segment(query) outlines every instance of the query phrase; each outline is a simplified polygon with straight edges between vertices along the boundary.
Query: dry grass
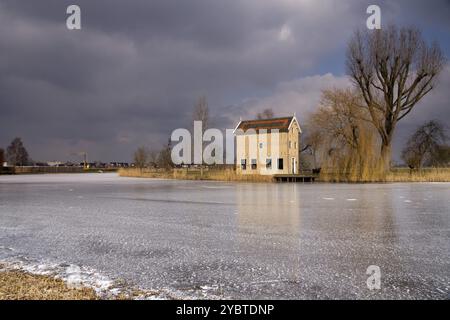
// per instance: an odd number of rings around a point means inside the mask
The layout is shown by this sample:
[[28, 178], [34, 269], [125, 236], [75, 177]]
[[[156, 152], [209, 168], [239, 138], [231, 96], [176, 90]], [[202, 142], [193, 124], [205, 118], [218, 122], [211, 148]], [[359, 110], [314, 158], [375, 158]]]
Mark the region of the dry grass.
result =
[[63, 280], [54, 278], [49, 276], [37, 275], [18, 270], [0, 271], [0, 300], [97, 300], [98, 297], [93, 289], [84, 287], [78, 288], [70, 288]]
[[386, 174], [383, 173], [379, 170], [374, 170], [358, 177], [350, 173], [328, 172], [325, 170], [320, 174], [319, 181], [324, 182], [366, 183], [387, 182], [450, 182], [450, 168], [427, 168], [417, 171], [412, 171], [406, 168], [394, 168]]
[[[93, 288], [83, 286], [71, 287], [64, 281], [51, 275], [41, 275], [35, 274], [19, 269], [12, 268], [0, 263], [0, 300], [123, 300], [146, 299], [160, 296], [161, 292], [154, 290], [144, 290], [131, 286], [127, 282], [116, 281], [117, 288], [120, 288], [120, 292], [112, 294], [103, 292], [98, 295]], [[172, 297], [168, 295], [168, 299], [176, 299], [176, 297]]]
[[229, 169], [215, 170], [203, 170], [203, 172], [199, 170], [176, 169], [172, 170], [162, 170], [140, 169], [119, 169], [119, 175], [123, 177], [155, 178], [162, 179], [192, 180], [230, 181], [243, 182], [273, 182], [273, 176], [255, 175], [242, 175], [236, 174], [235, 170]]
[[[345, 172], [341, 172], [322, 170], [318, 180], [316, 180], [321, 182], [344, 183], [365, 183], [388, 182], [450, 182], [450, 168], [428, 168], [417, 171], [411, 171], [405, 168], [399, 168], [393, 169], [386, 175], [383, 170], [377, 169], [372, 170], [367, 166], [363, 166], [363, 171], [356, 173], [352, 170]], [[173, 170], [126, 169], [119, 169], [119, 175], [125, 177], [153, 178], [160, 179], [199, 180], [249, 182], [274, 182], [273, 176], [253, 175], [238, 175], [233, 169], [211, 170], [206, 170], [202, 173], [198, 170], [175, 169]]]
[[417, 171], [412, 171], [408, 169], [393, 169], [386, 177], [386, 182], [450, 182], [450, 168], [427, 168]]

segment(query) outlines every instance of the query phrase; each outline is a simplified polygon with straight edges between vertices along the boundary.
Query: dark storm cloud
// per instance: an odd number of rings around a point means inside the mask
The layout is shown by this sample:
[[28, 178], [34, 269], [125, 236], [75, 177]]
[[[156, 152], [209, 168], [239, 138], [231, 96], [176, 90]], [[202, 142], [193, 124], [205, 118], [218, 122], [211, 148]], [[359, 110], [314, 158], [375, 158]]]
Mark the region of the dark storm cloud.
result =
[[[342, 53], [349, 35], [357, 27], [364, 26], [368, 1], [331, 1], [287, 0], [273, 1], [257, 0], [237, 1], [175, 0], [141, 1], [98, 0], [64, 1], [0, 0], [0, 145], [5, 146], [15, 136], [22, 136], [36, 160], [67, 159], [75, 152], [88, 150], [91, 160], [129, 160], [131, 152], [140, 144], [161, 146], [175, 127], [189, 127], [192, 106], [199, 95], [208, 94], [214, 125], [221, 127], [232, 125], [239, 117], [257, 110], [259, 100], [285, 104], [278, 107], [280, 112], [289, 112], [289, 99], [298, 95], [305, 98], [305, 109], [312, 105], [318, 88], [324, 83], [343, 82], [341, 74], [309, 77]], [[386, 8], [386, 19], [413, 22], [417, 19], [441, 32], [449, 29], [445, 14], [449, 8], [448, 1], [436, 1], [434, 6], [423, 6], [421, 2], [403, 1], [396, 3], [388, 1], [379, 3]], [[70, 31], [65, 28], [66, 7], [74, 2], [82, 8], [82, 31]], [[333, 69], [343, 71], [344, 61], [337, 60]]]

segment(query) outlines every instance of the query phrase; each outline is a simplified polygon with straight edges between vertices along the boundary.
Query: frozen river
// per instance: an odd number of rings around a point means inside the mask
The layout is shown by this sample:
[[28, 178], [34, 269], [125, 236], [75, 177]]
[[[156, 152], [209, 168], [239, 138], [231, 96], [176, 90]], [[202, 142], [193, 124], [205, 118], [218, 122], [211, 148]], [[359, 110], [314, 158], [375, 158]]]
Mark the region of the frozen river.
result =
[[[253, 184], [120, 178], [113, 174], [59, 174], [61, 175], [0, 176], [0, 261], [21, 260], [89, 267], [112, 279], [122, 279], [131, 284], [142, 288], [181, 292], [192, 297], [257, 298], [281, 299], [328, 298], [346, 299], [361, 298], [450, 298], [450, 183], [434, 184]], [[371, 265], [379, 266], [381, 273], [381, 290], [368, 290], [366, 270]]]

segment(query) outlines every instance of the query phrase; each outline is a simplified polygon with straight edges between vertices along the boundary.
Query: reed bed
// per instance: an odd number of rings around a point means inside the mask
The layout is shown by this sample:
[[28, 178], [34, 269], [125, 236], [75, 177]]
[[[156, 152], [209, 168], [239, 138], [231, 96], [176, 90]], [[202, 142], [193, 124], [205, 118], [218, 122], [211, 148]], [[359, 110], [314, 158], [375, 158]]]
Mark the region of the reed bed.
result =
[[426, 168], [419, 170], [411, 170], [407, 168], [393, 168], [386, 173], [376, 168], [373, 170], [365, 170], [364, 174], [357, 175], [353, 172], [339, 172], [323, 170], [320, 175], [318, 181], [322, 182], [347, 183], [367, 183], [390, 182], [450, 182], [450, 168]]
[[123, 177], [134, 177], [145, 178], [166, 179], [191, 180], [231, 181], [244, 182], [272, 182], [274, 181], [272, 176], [256, 175], [237, 175], [234, 169], [206, 170], [176, 169], [164, 170], [143, 169], [130, 168], [123, 168], [119, 170], [119, 175]]
[[425, 169], [410, 171], [412, 170], [406, 169], [394, 169], [389, 172], [386, 177], [386, 182], [450, 182], [450, 168], [423, 168]]
[[[320, 182], [339, 183], [368, 183], [391, 182], [450, 182], [450, 168], [425, 168], [421, 170], [413, 171], [406, 168], [394, 168], [386, 173], [378, 168], [372, 169], [365, 167], [363, 171], [359, 171], [357, 174], [352, 170], [345, 172], [339, 172], [328, 170], [322, 170], [316, 181]], [[123, 168], [119, 170], [119, 175], [123, 177], [132, 177], [162, 179], [191, 180], [208, 180], [213, 181], [256, 182], [269, 183], [274, 181], [273, 176], [257, 175], [239, 175], [232, 169], [212, 169], [208, 170], [176, 169], [165, 170], [159, 169], [147, 169]]]

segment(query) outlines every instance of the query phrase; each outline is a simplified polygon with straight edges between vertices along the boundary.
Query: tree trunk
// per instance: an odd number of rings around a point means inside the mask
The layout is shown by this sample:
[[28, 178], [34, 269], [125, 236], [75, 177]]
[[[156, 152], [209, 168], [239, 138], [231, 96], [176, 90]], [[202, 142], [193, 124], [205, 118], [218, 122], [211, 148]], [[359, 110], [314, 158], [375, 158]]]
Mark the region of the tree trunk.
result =
[[394, 133], [396, 122], [393, 122], [389, 117], [385, 119], [384, 130], [384, 135], [381, 136], [381, 147], [380, 158], [381, 170], [386, 174], [390, 169], [391, 162], [392, 140]]
[[381, 170], [385, 173], [386, 173], [390, 170], [391, 154], [391, 141], [383, 141], [381, 147], [380, 162], [381, 166]]

